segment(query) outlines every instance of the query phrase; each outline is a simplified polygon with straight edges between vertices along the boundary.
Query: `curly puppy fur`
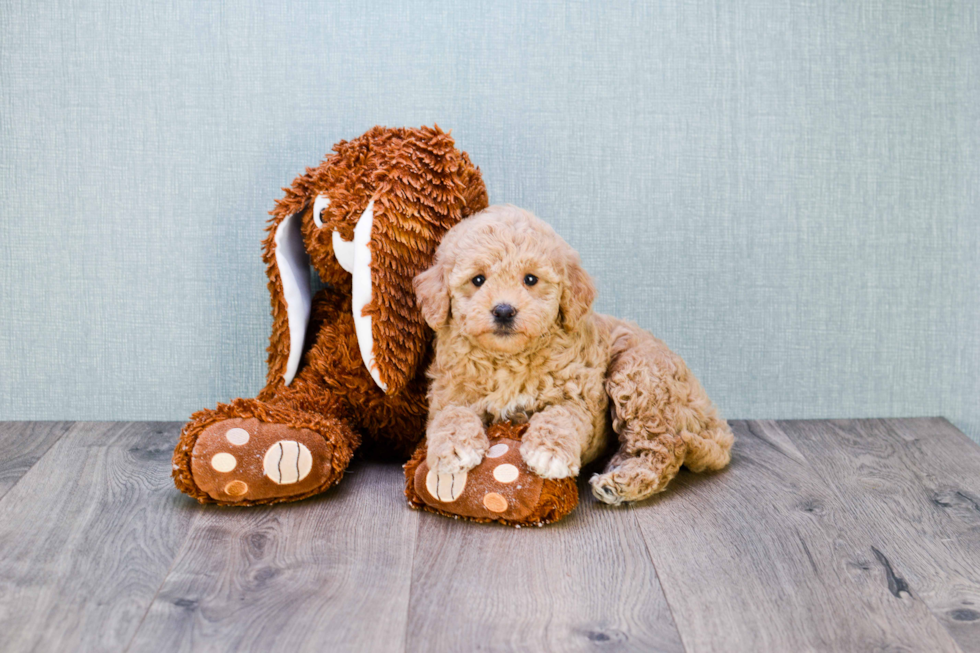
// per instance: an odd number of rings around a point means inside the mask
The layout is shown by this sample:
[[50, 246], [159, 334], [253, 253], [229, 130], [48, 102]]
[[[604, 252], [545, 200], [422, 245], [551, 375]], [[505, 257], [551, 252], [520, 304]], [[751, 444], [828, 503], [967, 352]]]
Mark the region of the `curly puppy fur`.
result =
[[734, 437], [680, 357], [637, 325], [591, 311], [596, 290], [577, 253], [548, 225], [527, 211], [511, 206], [492, 206], [453, 227], [441, 241], [432, 267], [414, 279], [423, 316], [436, 333], [435, 357], [428, 373], [430, 378], [427, 462], [430, 467], [449, 474], [471, 469], [481, 461], [488, 448], [487, 426], [505, 421], [530, 421], [520, 451], [528, 467], [544, 478], [571, 477], [605, 450], [613, 431], [621, 444], [604, 471], [590, 479], [595, 497], [609, 504], [641, 500], [663, 490], [683, 464], [693, 471], [716, 470], [727, 466]]

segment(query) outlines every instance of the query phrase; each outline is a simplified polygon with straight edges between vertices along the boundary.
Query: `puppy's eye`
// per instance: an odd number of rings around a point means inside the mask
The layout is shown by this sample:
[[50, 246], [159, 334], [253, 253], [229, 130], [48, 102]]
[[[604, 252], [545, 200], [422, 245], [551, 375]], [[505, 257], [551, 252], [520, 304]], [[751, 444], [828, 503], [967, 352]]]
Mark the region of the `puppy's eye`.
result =
[[477, 275], [471, 280], [474, 285], [478, 287], [482, 286], [486, 280], [485, 275]]
[[524, 278], [524, 284], [528, 286], [534, 286], [538, 282], [538, 278], [534, 275], [530, 274], [526, 274]]

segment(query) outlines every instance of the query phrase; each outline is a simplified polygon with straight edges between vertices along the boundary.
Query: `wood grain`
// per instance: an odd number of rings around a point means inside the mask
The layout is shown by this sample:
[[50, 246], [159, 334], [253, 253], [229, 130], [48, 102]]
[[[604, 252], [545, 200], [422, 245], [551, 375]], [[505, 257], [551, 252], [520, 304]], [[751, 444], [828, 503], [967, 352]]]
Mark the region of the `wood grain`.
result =
[[881, 549], [882, 561], [875, 556], [867, 531], [847, 504], [810, 468], [804, 455], [774, 423], [733, 423], [737, 438], [731, 468], [713, 475], [680, 474], [667, 493], [634, 508], [687, 651], [919, 650], [956, 651], [958, 646], [922, 602], [903, 589], [893, 566], [890, 572], [884, 563], [891, 550]]
[[71, 426], [71, 422], [1, 422], [0, 428], [0, 499], [30, 468]]
[[170, 478], [170, 457], [180, 425], [174, 424], [128, 423], [78, 423], [62, 436], [0, 501], [0, 648], [4, 652], [31, 650], [66, 651], [122, 650], [128, 644], [180, 547], [197, 507], [175, 492]]
[[398, 464], [354, 464], [341, 484], [317, 498], [292, 504], [247, 508], [209, 507], [198, 521], [132, 644], [131, 651], [214, 651], [241, 650], [272, 651], [403, 651], [418, 514], [404, 505], [402, 469]]
[[582, 503], [566, 520], [546, 527], [516, 529], [494, 525], [455, 521], [426, 513], [422, 514], [416, 550], [408, 628], [408, 651], [516, 650], [521, 651], [679, 651], [683, 650], [655, 572], [631, 510], [598, 505], [581, 484]]
[[583, 483], [583, 504], [568, 519], [552, 526], [519, 530], [454, 521], [409, 510], [404, 504], [400, 466], [359, 462], [338, 487], [311, 501], [261, 508], [241, 509], [200, 506], [175, 490], [170, 479], [170, 456], [179, 424], [0, 424], [0, 650], [392, 650], [726, 650], [879, 650], [980, 651], [980, 449], [943, 419], [733, 423], [738, 438], [732, 468], [710, 476], [682, 472], [666, 493], [639, 506], [617, 509], [595, 504]]
[[792, 439], [827, 485], [844, 500], [867, 530], [874, 533], [874, 546], [897, 579], [917, 599], [925, 603], [965, 651], [980, 651], [980, 448], [942, 418], [925, 419], [800, 422], [780, 422], [779, 427]]

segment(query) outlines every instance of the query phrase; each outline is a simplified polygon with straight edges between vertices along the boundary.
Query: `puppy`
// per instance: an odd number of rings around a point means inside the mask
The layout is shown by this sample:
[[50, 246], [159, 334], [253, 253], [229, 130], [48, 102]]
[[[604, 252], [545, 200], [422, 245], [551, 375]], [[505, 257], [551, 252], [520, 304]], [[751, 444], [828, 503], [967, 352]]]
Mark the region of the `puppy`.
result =
[[683, 361], [658, 340], [634, 324], [592, 312], [596, 289], [575, 251], [554, 230], [527, 211], [511, 206], [492, 206], [455, 225], [442, 239], [431, 268], [414, 278], [415, 289], [424, 318], [436, 333], [435, 355], [430, 370], [427, 465], [442, 473], [459, 473], [479, 465], [489, 447], [486, 426], [501, 421], [530, 421], [519, 451], [530, 469], [545, 479], [573, 476], [605, 450], [615, 432], [620, 446], [604, 471], [590, 479], [595, 497], [609, 504], [640, 500], [662, 490], [683, 464], [694, 471], [722, 469], [729, 461], [733, 435]]

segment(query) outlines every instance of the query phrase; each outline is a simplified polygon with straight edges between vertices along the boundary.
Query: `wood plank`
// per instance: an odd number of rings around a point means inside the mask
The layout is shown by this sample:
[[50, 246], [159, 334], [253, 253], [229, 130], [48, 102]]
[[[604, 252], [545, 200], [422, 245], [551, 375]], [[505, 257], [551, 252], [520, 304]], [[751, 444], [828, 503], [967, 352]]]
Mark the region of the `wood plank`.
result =
[[897, 648], [980, 651], [980, 449], [943, 419], [734, 423], [738, 437], [732, 469], [712, 476], [682, 473], [665, 495], [634, 508], [614, 509], [595, 504], [583, 485], [583, 505], [563, 523], [539, 529], [511, 529], [465, 523], [410, 511], [403, 504], [399, 466], [359, 463], [341, 485], [320, 498], [296, 504], [250, 509], [203, 508], [175, 491], [169, 477], [169, 459], [180, 424], [81, 424], [57, 426], [49, 423], [0, 425], [0, 632], [0, 650], [156, 650], [298, 649], [343, 650], [599, 649], [688, 650], [776, 650]]
[[181, 425], [144, 423], [78, 423], [72, 426], [0, 501], [0, 648], [4, 652], [30, 650], [122, 650], [129, 642], [181, 545], [197, 506], [175, 491], [170, 476], [170, 457]]
[[580, 488], [582, 503], [566, 520], [541, 528], [519, 529], [457, 521], [426, 513], [422, 515], [417, 543], [408, 629], [408, 651], [526, 650], [531, 651], [581, 651], [610, 650], [682, 651], [682, 645], [631, 509], [600, 506], [592, 498], [584, 481]]
[[943, 418], [780, 423], [780, 427], [800, 449], [826, 484], [849, 502], [849, 506], [863, 524], [876, 533], [876, 548], [913, 595], [924, 602], [965, 651], [980, 651], [980, 448]]
[[71, 426], [71, 422], [0, 422], [0, 455], [0, 498], [2, 498], [6, 493], [30, 468]]
[[131, 651], [168, 651], [247, 650], [268, 651], [323, 650], [403, 651], [418, 514], [404, 505], [402, 468], [397, 464], [355, 463], [341, 484], [319, 497], [298, 503], [248, 508], [209, 507], [198, 521], [132, 644]]
[[681, 473], [666, 493], [634, 508], [687, 651], [911, 650], [956, 651], [958, 646], [923, 603], [903, 589], [894, 572], [876, 558], [866, 529], [847, 504], [812, 471], [801, 452], [774, 423], [732, 423], [737, 436], [731, 468], [713, 475]]

